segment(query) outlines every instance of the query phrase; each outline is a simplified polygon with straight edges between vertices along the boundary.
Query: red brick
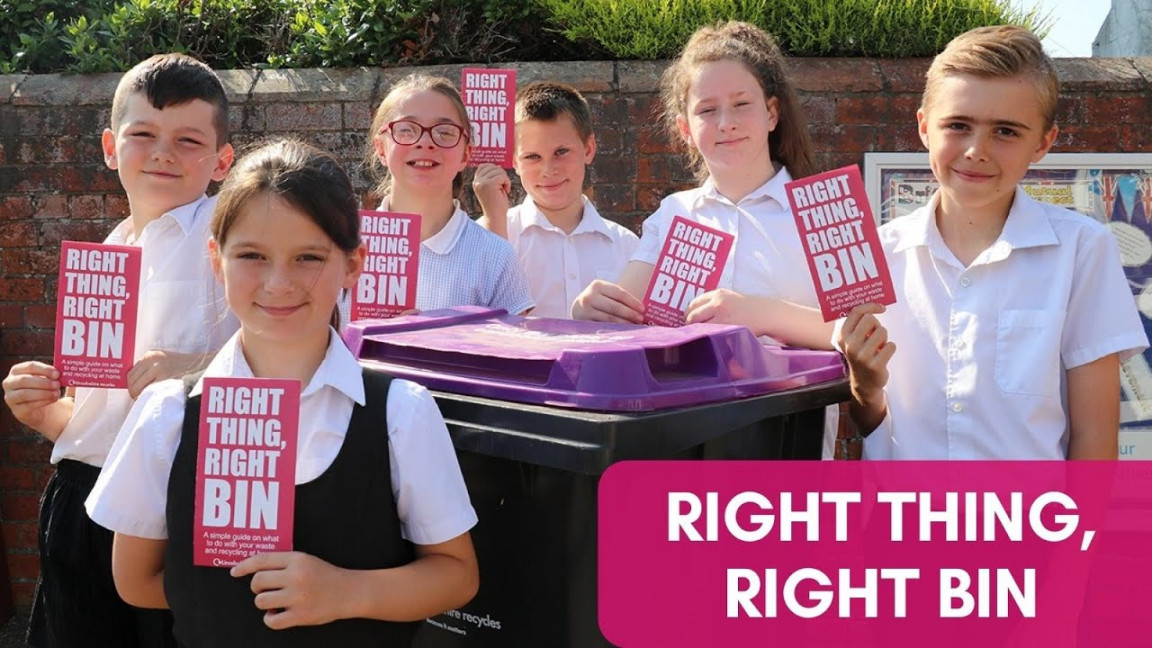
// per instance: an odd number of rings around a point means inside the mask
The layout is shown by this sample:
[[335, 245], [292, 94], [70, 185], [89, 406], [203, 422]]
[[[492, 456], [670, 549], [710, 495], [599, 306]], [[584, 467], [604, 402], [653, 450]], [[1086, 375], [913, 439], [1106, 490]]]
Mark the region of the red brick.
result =
[[[663, 107], [658, 94], [646, 94], [644, 95], [634, 95], [628, 99], [628, 123], [637, 124], [654, 124], [661, 119]], [[615, 126], [624, 126], [623, 122]], [[598, 123], [594, 121], [594, 126]]]
[[593, 201], [599, 210], [610, 212], [628, 211], [633, 209], [635, 194], [631, 185], [603, 184], [593, 184], [594, 194]]
[[586, 97], [592, 117], [592, 124], [616, 124], [621, 125], [629, 122], [629, 107], [623, 97], [616, 95], [597, 95]]
[[0, 277], [0, 301], [41, 301], [44, 297], [44, 283], [42, 279], [34, 278], [14, 278]]
[[792, 58], [787, 60], [788, 73], [797, 89], [803, 92], [874, 92], [882, 90], [884, 86], [875, 60], [859, 58]]
[[1127, 152], [1152, 152], [1152, 128], [1146, 125], [1138, 124], [1126, 124], [1121, 127], [1121, 145], [1120, 150]]
[[41, 245], [49, 247], [57, 247], [62, 240], [87, 241], [102, 241], [115, 225], [102, 221], [84, 220], [86, 221], [59, 221], [44, 223], [41, 229]]
[[130, 214], [130, 207], [126, 196], [122, 194], [106, 194], [104, 202], [105, 217], [110, 219], [121, 220]]
[[836, 120], [835, 116], [837, 100], [830, 96], [814, 94], [808, 94], [801, 97], [801, 109], [810, 127], [830, 127]]
[[72, 197], [70, 204], [70, 214], [72, 218], [81, 219], [91, 219], [104, 218], [104, 199], [102, 195], [81, 195]]
[[634, 183], [637, 178], [637, 163], [634, 157], [620, 157], [598, 156], [593, 162], [590, 179], [595, 183], [609, 182], [616, 183]]
[[1053, 152], [1094, 152], [1115, 150], [1120, 142], [1120, 130], [1118, 125], [1098, 126], [1083, 125], [1085, 126], [1071, 126], [1061, 129], [1054, 147]]
[[[50, 458], [51, 450], [51, 445], [39, 437], [29, 434], [19, 439], [14, 439], [6, 441], [8, 464], [17, 463], [46, 464]], [[5, 519], [17, 519], [9, 516]]]
[[38, 328], [54, 328], [56, 320], [56, 307], [53, 305], [36, 305], [24, 307], [24, 320], [28, 326]]
[[0, 248], [29, 247], [34, 247], [38, 244], [36, 228], [32, 222], [26, 221], [10, 222], [0, 223]]
[[2, 305], [0, 308], [0, 329], [17, 329], [24, 326], [23, 308], [18, 305]]
[[6, 275], [18, 274], [23, 275], [38, 275], [54, 274], [58, 271], [59, 257], [59, 248], [50, 249], [38, 248], [14, 248], [0, 251], [0, 262]]
[[14, 581], [12, 584], [13, 602], [17, 607], [25, 609], [29, 608], [32, 604], [36, 585], [35, 580], [27, 581]]
[[282, 131], [286, 132], [328, 130], [340, 130], [342, 122], [342, 106], [338, 103], [270, 103], [265, 108], [265, 119], [267, 131]]
[[1090, 96], [1085, 99], [1086, 124], [1128, 124], [1139, 123], [1148, 124], [1152, 119], [1152, 99], [1145, 94], [1122, 96], [1112, 94], [1103, 96]]
[[877, 142], [877, 130], [874, 126], [854, 124], [840, 124], [828, 132], [813, 132], [813, 145], [817, 151], [863, 152], [875, 150]]
[[910, 122], [905, 125], [887, 127], [879, 129], [878, 134], [877, 147], [880, 151], [903, 152], [921, 152], [924, 148], [915, 122]]
[[7, 559], [10, 576], [14, 579], [34, 579], [38, 577], [39, 571], [39, 565], [38, 554], [34, 553], [9, 553]]
[[28, 196], [8, 196], [0, 200], [0, 220], [21, 220], [31, 218], [33, 214], [32, 199]]
[[63, 195], [54, 194], [39, 197], [35, 206], [34, 213], [35, 218], [40, 219], [60, 219], [65, 218], [69, 215], [68, 201], [67, 196]]
[[38, 527], [37, 523], [21, 522], [6, 522], [2, 523], [4, 545], [9, 550], [35, 551], [38, 546]]
[[120, 188], [119, 179], [115, 172], [103, 166], [85, 165], [58, 168], [55, 178], [55, 186], [64, 191], [77, 192], [103, 192], [114, 191]]
[[33, 331], [25, 330], [7, 331], [3, 340], [3, 353], [23, 357], [49, 355], [53, 354], [54, 336], [54, 330], [39, 330]]
[[38, 520], [39, 495], [35, 493], [14, 493], [5, 491], [0, 497], [0, 507], [6, 520], [19, 521]]
[[915, 123], [916, 113], [920, 103], [919, 96], [904, 94], [891, 96], [878, 95], [843, 97], [837, 99], [835, 105], [835, 121], [842, 124], [872, 124], [880, 126], [898, 124], [902, 122]]
[[669, 153], [674, 151], [667, 138], [664, 131], [656, 127], [648, 126], [650, 127], [641, 128], [637, 136], [636, 148], [639, 153]]
[[1085, 123], [1085, 112], [1086, 96], [1078, 94], [1062, 94], [1058, 99], [1055, 117], [1055, 123], [1062, 128], [1072, 125], [1076, 125]]
[[[595, 133], [597, 148], [597, 155], [612, 155], [624, 152], [624, 129], [600, 128]], [[630, 148], [627, 152], [631, 154], [635, 153], [634, 148]], [[628, 141], [632, 142], [635, 139], [630, 137]]]
[[907, 92], [919, 94], [923, 91], [925, 83], [925, 75], [931, 63], [931, 59], [925, 58], [910, 58], [906, 59], [878, 59], [880, 73], [888, 90], [894, 92]]
[[33, 472], [29, 468], [7, 466], [9, 467], [0, 467], [0, 491], [9, 492], [13, 491], [32, 490], [35, 488], [35, 480]]

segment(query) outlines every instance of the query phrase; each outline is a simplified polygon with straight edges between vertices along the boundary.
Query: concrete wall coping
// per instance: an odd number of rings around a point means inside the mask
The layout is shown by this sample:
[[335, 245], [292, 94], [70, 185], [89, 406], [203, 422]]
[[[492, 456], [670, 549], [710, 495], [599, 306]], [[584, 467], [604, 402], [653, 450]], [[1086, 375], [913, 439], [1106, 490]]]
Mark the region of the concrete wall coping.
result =
[[[300, 101], [376, 101], [389, 85], [413, 71], [444, 76], [457, 82], [465, 65], [450, 65], [335, 69], [225, 70], [219, 73], [232, 103], [267, 103], [293, 97]], [[931, 59], [792, 58], [786, 63], [798, 89], [803, 92], [872, 92], [881, 91], [917, 93], [923, 88], [923, 76]], [[580, 61], [576, 62], [524, 62], [505, 64], [517, 71], [519, 84], [546, 79], [570, 83], [583, 93], [621, 92], [626, 93], [655, 93], [667, 61]], [[0, 105], [33, 106], [109, 105], [120, 73], [87, 75], [0, 75]], [[1152, 89], [1152, 57], [1129, 58], [1089, 58], [1055, 59], [1064, 92], [1090, 92], [1102, 90], [1133, 91]]]

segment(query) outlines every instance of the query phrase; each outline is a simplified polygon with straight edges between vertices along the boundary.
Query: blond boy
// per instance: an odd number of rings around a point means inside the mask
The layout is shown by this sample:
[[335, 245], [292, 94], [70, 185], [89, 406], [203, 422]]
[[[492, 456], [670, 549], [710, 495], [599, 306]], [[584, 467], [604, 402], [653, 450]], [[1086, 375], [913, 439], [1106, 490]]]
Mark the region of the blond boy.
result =
[[1059, 133], [1054, 121], [1059, 86], [1054, 67], [1033, 33], [1019, 27], [999, 26], [975, 29], [954, 39], [931, 65], [917, 121], [939, 189], [926, 207], [881, 227], [881, 238], [898, 293], [898, 303], [885, 310], [873, 304], [856, 309], [839, 325], [836, 337], [853, 370], [853, 416], [865, 432], [864, 457], [876, 459], [1056, 459], [1117, 458], [1119, 362], [1148, 346], [1110, 230], [1086, 216], [1033, 200], [1018, 186], [1031, 164], [1042, 160]]

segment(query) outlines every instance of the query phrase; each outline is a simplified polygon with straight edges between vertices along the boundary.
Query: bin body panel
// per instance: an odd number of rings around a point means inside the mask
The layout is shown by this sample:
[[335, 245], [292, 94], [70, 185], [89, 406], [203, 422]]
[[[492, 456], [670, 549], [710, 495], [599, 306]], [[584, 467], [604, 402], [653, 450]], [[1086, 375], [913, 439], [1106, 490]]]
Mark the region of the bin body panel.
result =
[[746, 328], [702, 325], [675, 330], [515, 317], [475, 308], [428, 313], [384, 322], [353, 322], [344, 337], [361, 362], [432, 388], [457, 450], [460, 466], [480, 522], [471, 532], [480, 568], [480, 590], [472, 603], [425, 622], [414, 644], [420, 648], [537, 646], [584, 648], [608, 646], [597, 623], [597, 487], [599, 475], [616, 461], [655, 459], [820, 459], [824, 407], [850, 397], [842, 359], [837, 354], [763, 347]]

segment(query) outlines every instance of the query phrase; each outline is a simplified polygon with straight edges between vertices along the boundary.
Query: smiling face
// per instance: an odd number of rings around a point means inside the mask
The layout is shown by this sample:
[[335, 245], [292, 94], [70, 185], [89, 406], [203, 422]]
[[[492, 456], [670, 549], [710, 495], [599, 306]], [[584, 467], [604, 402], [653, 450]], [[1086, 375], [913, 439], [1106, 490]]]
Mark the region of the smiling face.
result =
[[350, 253], [340, 250], [313, 220], [282, 198], [262, 192], [247, 201], [230, 227], [223, 245], [211, 240], [210, 248], [214, 271], [224, 285], [228, 305], [241, 321], [245, 349], [271, 348], [310, 350], [327, 348], [329, 323], [341, 290], [354, 288], [362, 266], [363, 248]]
[[160, 109], [153, 106], [144, 94], [135, 93], [127, 97], [123, 114], [115, 133], [110, 129], [103, 131], [102, 142], [106, 164], [117, 172], [127, 195], [133, 215], [150, 220], [174, 208], [191, 202], [202, 195], [210, 182], [222, 180], [231, 164], [233, 156], [232, 148], [228, 143], [217, 149], [216, 106], [198, 99]]
[[688, 144], [699, 151], [710, 174], [720, 182], [727, 175], [747, 174], [751, 171], [769, 175], [772, 165], [769, 153], [768, 135], [776, 127], [778, 116], [775, 98], [765, 99], [763, 90], [751, 72], [742, 64], [733, 60], [723, 60], [700, 64], [691, 74], [684, 112], [677, 120], [681, 135]]
[[1045, 130], [1045, 121], [1034, 80], [1026, 76], [1003, 78], [982, 78], [965, 75], [955, 75], [942, 79], [932, 101], [917, 113], [920, 136], [929, 151], [930, 166], [941, 187], [940, 211], [945, 216], [967, 212], [974, 216], [985, 214], [1006, 217], [1012, 202], [1016, 186], [1032, 164], [1043, 158], [1052, 145], [1058, 132], [1056, 127]]
[[516, 154], [514, 165], [525, 189], [540, 210], [547, 215], [568, 215], [583, 208], [582, 192], [586, 165], [591, 163], [596, 151], [594, 135], [584, 140], [570, 117], [563, 115], [548, 121], [532, 119], [516, 124]]
[[[439, 191], [451, 196], [453, 180], [466, 166], [471, 148], [465, 136], [452, 148], [440, 147], [434, 143], [430, 132], [424, 132], [414, 144], [406, 145], [397, 144], [389, 132], [383, 130], [374, 136], [374, 145], [379, 160], [390, 172], [392, 178], [391, 193], [418, 192], [425, 195]], [[406, 120], [430, 128], [438, 124], [454, 124], [464, 128], [464, 122], [452, 100], [436, 90], [423, 90], [412, 94], [398, 102], [384, 123]]]

